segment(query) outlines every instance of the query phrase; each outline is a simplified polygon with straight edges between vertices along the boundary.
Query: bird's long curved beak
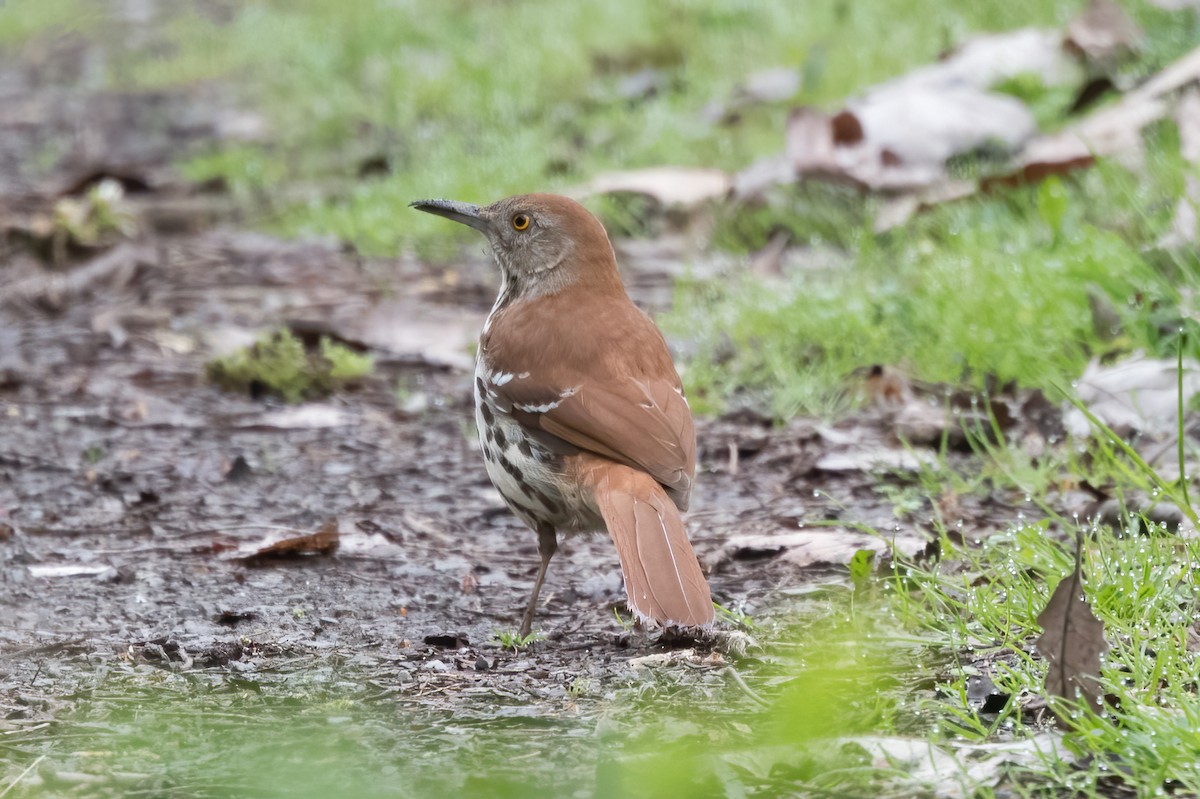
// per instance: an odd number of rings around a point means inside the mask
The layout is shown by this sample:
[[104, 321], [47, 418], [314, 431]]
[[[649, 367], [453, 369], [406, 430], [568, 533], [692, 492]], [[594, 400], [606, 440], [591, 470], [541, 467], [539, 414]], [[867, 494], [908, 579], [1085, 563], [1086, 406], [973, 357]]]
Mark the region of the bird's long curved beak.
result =
[[466, 225], [486, 234], [488, 226], [488, 221], [480, 215], [481, 207], [473, 204], [447, 200], [432, 199], [428, 200], [421, 200], [410, 203], [410, 207], [429, 213], [447, 218]]

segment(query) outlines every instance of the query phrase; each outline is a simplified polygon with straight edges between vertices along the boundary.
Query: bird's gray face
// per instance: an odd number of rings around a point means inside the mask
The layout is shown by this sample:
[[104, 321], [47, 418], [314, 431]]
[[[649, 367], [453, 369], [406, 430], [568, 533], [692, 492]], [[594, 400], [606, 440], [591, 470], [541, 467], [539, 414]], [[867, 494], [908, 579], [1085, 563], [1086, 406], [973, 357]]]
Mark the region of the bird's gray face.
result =
[[482, 207], [471, 204], [445, 200], [428, 200], [411, 203], [412, 207], [462, 223], [479, 231], [486, 236], [502, 272], [506, 291], [513, 297], [529, 297], [552, 292], [559, 289], [567, 277], [560, 268], [576, 246], [554, 212], [523, 197], [513, 197]]

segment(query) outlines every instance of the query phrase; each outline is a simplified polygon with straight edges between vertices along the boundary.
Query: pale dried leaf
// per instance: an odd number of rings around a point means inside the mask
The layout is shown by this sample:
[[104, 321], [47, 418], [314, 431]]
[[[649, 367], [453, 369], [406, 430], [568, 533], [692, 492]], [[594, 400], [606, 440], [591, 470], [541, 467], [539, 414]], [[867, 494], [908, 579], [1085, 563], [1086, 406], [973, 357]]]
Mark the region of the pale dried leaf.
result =
[[1006, 80], [1022, 75], [1036, 74], [1047, 87], [1077, 83], [1081, 74], [1080, 66], [1062, 49], [1062, 37], [1058, 31], [1050, 29], [1024, 28], [1008, 32], [976, 36], [963, 42], [950, 54], [936, 63], [919, 67], [900, 77], [881, 85], [879, 89], [890, 89], [902, 84], [917, 84], [936, 89], [962, 87], [986, 90]]
[[[1038, 181], [1050, 175], [1061, 174], [1093, 165], [1097, 158], [1113, 157], [1132, 169], [1139, 169], [1144, 158], [1141, 133], [1144, 127], [1163, 118], [1169, 110], [1168, 95], [1200, 79], [1200, 46], [1174, 62], [1137, 88], [1129, 92], [1117, 103], [1103, 108], [1059, 132], [1035, 137], [1027, 143], [1016, 159], [1014, 167], [1005, 174], [992, 177], [981, 182], [981, 188], [987, 190], [995, 186]], [[903, 218], [904, 207], [892, 214], [892, 218]]]
[[744, 83], [735, 90], [735, 95], [748, 101], [763, 103], [783, 101], [793, 97], [800, 89], [802, 82], [802, 76], [798, 70], [788, 67], [776, 67], [754, 72], [747, 76]]
[[815, 469], [828, 472], [869, 472], [883, 470], [916, 471], [927, 465], [933, 461], [932, 453], [918, 453], [914, 451], [900, 448], [865, 446], [831, 451], [819, 457], [814, 465]]
[[789, 116], [787, 132], [787, 153], [797, 176], [839, 179], [874, 190], [913, 190], [933, 186], [946, 179], [946, 160], [985, 147], [1018, 150], [1037, 130], [1031, 113], [1015, 98], [964, 86], [937, 87], [909, 81], [874, 91], [864, 98], [850, 102], [847, 109], [833, 116], [812, 108], [799, 108]]
[[759, 159], [733, 176], [732, 194], [735, 200], [745, 200], [758, 199], [770, 188], [795, 182], [796, 175], [791, 160], [787, 154], [783, 153]]
[[[1080, 379], [1075, 384], [1078, 397], [1097, 418], [1121, 434], [1135, 431], [1154, 436], [1171, 434], [1178, 428], [1177, 365], [1176, 360], [1156, 359], [1137, 356], [1111, 365], [1102, 365], [1095, 359], [1089, 363]], [[1064, 425], [1070, 434], [1081, 437], [1091, 433], [1091, 424], [1083, 413], [1071, 405], [1064, 413]], [[1185, 406], [1192, 395], [1200, 391], [1200, 364], [1185, 358], [1183, 375]]]
[[87, 577], [98, 577], [117, 573], [111, 565], [101, 564], [64, 563], [62, 564], [40, 564], [28, 566], [29, 576], [36, 578]]
[[1165, 102], [1155, 97], [1146, 97], [1133, 100], [1128, 96], [1116, 104], [1096, 112], [1078, 123], [1057, 133], [1040, 136], [1031, 140], [1018, 157], [1015, 171], [1008, 176], [983, 182], [985, 187], [998, 183], [1040, 180], [1052, 174], [1060, 174], [1091, 166], [1098, 157], [1119, 157], [1129, 166], [1136, 166], [1142, 159], [1142, 128], [1162, 118], [1167, 108]]
[[1181, 93], [1175, 108], [1175, 120], [1179, 131], [1181, 155], [1190, 163], [1200, 165], [1200, 87], [1194, 86]]
[[897, 534], [886, 538], [847, 528], [833, 527], [821, 527], [809, 529], [785, 531], [773, 534], [750, 534], [733, 536], [704, 560], [709, 569], [731, 560], [773, 557], [798, 567], [847, 565], [856, 552], [867, 550], [882, 556], [893, 551], [908, 559], [914, 559], [924, 553], [929, 544], [927, 539], [913, 533]]
[[1136, 50], [1143, 36], [1142, 32], [1115, 0], [1091, 0], [1087, 9], [1068, 24], [1066, 44], [1094, 61], [1107, 62]]
[[881, 152], [888, 151], [904, 165], [921, 165], [940, 168], [948, 158], [987, 146], [1016, 150], [1036, 132], [1036, 123], [1027, 108], [1018, 100], [1010, 96], [983, 91], [972, 87], [924, 87], [910, 86], [901, 91], [874, 92], [862, 101], [850, 104], [850, 108], [861, 121], [867, 143]]
[[345, 340], [357, 342], [371, 349], [433, 365], [468, 371], [473, 368], [474, 360], [471, 349], [484, 320], [484, 314], [468, 309], [417, 302], [410, 299], [398, 299], [380, 302], [356, 314], [343, 314], [336, 320], [329, 323], [332, 332]]
[[346, 426], [352, 424], [354, 420], [350, 413], [335, 405], [310, 403], [269, 412], [240, 421], [236, 426], [242, 428], [291, 430], [292, 429], [322, 429]]
[[588, 184], [586, 191], [590, 194], [602, 194], [627, 192], [645, 195], [668, 207], [692, 208], [708, 201], [724, 198], [733, 186], [733, 179], [729, 174], [720, 169], [662, 166], [635, 170], [601, 173]]
[[1062, 744], [1061, 733], [1043, 732], [1020, 741], [979, 744], [934, 745], [925, 739], [873, 736], [843, 739], [842, 743], [859, 745], [874, 758], [876, 768], [893, 770], [911, 789], [910, 795], [923, 795], [944, 799], [966, 799], [998, 785], [1013, 766], [1038, 766], [1050, 759], [1057, 762], [1070, 762], [1075, 758]]

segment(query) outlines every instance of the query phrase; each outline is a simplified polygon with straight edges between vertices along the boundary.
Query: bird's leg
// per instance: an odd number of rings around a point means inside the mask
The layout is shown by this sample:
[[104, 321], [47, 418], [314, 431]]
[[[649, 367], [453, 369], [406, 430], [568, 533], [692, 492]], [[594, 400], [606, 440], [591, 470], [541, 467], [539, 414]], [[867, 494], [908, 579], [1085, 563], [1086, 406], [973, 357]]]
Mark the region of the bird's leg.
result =
[[551, 559], [557, 550], [557, 539], [554, 527], [549, 525], [539, 525], [537, 530], [539, 539], [539, 550], [541, 561], [526, 611], [518, 634], [523, 638], [528, 637], [531, 632], [533, 619], [539, 594]]

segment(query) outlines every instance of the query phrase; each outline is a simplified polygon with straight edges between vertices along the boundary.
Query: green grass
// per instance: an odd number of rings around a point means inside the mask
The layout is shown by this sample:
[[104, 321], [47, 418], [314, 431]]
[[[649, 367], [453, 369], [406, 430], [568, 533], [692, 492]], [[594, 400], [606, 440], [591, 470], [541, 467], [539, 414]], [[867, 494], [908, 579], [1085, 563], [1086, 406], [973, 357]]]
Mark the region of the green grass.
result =
[[[114, 58], [109, 79], [122, 86], [162, 87], [226, 78], [273, 123], [270, 143], [221, 149], [192, 159], [184, 169], [194, 180], [222, 177], [244, 204], [259, 209], [262, 223], [287, 234], [333, 235], [370, 254], [414, 249], [425, 258], [445, 262], [476, 241], [407, 209], [413, 198], [436, 196], [484, 202], [516, 191], [570, 189], [602, 170], [672, 163], [738, 169], [783, 147], [784, 117], [793, 104], [829, 104], [923, 63], [976, 32], [1035, 25], [1062, 27], [1082, 3], [1006, 0], [950, 5], [941, 0], [891, 0], [878, 4], [776, 0], [734, 6], [724, 2], [428, 3], [377, 0], [264, 2], [237, 5], [228, 19], [182, 11], [167, 31], [168, 46]], [[766, 208], [726, 208], [718, 221], [714, 246], [740, 252], [756, 249], [779, 227], [799, 240], [836, 249], [842, 268], [802, 274], [782, 285], [734, 277], [684, 291], [670, 327], [694, 338], [687, 382], [701, 409], [714, 410], [741, 393], [768, 404], [780, 418], [804, 412], [836, 417], [856, 403], [845, 379], [857, 366], [901, 363], [917, 378], [980, 386], [987, 375], [1031, 385], [1070, 381], [1097, 351], [1141, 349], [1163, 352], [1161, 325], [1179, 306], [1182, 286], [1195, 286], [1198, 258], [1166, 262], [1147, 251], [1166, 229], [1186, 172], [1172, 124], [1166, 122], [1149, 132], [1147, 174], [1134, 176], [1112, 164], [1046, 187], [1007, 191], [943, 208], [883, 237], [870, 232], [875, 203], [836, 188], [813, 185], [777, 192]], [[1142, 53], [1121, 68], [1130, 77], [1148, 74], [1200, 42], [1200, 13], [1170, 13], [1138, 0], [1124, 5], [1147, 33]], [[699, 112], [755, 70], [782, 65], [800, 68], [805, 80], [795, 98], [749, 110], [733, 127], [704, 122]], [[1060, 125], [1071, 94], [1024, 75], [998, 87], [1027, 100], [1046, 129]], [[600, 198], [592, 203], [617, 234], [653, 231], [639, 205]], [[1107, 298], [1122, 315], [1127, 337], [1108, 344], [1093, 331], [1088, 292]], [[658, 90], [648, 99], [621, 96], [620, 82], [644, 69], [659, 72]], [[360, 178], [358, 166], [371, 157], [387, 161], [387, 172]]]
[[[871, 5], [828, 0], [734, 4], [722, 2], [552, 2], [485, 3], [355, 0], [339, 3], [307, 2], [259, 2], [236, 6], [231, 22], [214, 21], [198, 12], [180, 17], [171, 31], [172, 48], [121, 60], [110, 71], [120, 85], [170, 86], [217, 78], [234, 78], [244, 89], [245, 99], [264, 110], [275, 125], [272, 145], [215, 153], [190, 165], [194, 177], [223, 176], [247, 197], [255, 197], [283, 231], [334, 234], [369, 252], [388, 253], [411, 246], [444, 258], [452, 254], [443, 228], [406, 210], [412, 198], [440, 196], [483, 202], [511, 193], [576, 186], [600, 170], [667, 163], [738, 168], [782, 148], [784, 118], [791, 101], [751, 110], [733, 129], [703, 122], [699, 113], [709, 101], [725, 99], [740, 80], [758, 68], [797, 66], [806, 80], [793, 102], [827, 104], [933, 58], [972, 32], [1064, 23], [1081, 4], [1064, 0], [991, 0], [951, 5], [939, 0], [897, 0]], [[619, 92], [621, 80], [646, 68], [661, 71], [659, 90], [647, 100], [630, 99]], [[1170, 31], [1180, 27], [1175, 17], [1138, 0], [1130, 9], [1146, 25]], [[362, 157], [386, 156], [391, 173], [362, 181], [355, 171]]]
[[[1064, 179], [944, 206], [891, 233], [876, 237], [867, 223], [840, 228], [845, 261], [832, 268], [800, 270], [791, 278], [764, 282], [748, 276], [718, 282], [701, 282], [683, 288], [668, 326], [700, 340], [685, 379], [693, 395], [713, 407], [743, 393], [763, 400], [783, 419], [802, 412], [836, 417], [855, 403], [848, 378], [857, 367], [894, 363], [923, 380], [981, 386], [988, 376], [1033, 387], [1072, 381], [1092, 356], [1141, 349], [1164, 356], [1174, 355], [1172, 331], [1186, 315], [1186, 297], [1200, 285], [1200, 260], [1194, 253], [1160, 254], [1152, 247], [1168, 228], [1184, 175], [1197, 170], [1180, 159], [1174, 126], [1168, 123], [1148, 133], [1147, 173], [1138, 176], [1111, 162]], [[1105, 298], [1121, 317], [1124, 333], [1113, 341], [1094, 329], [1089, 292]]]
[[89, 3], [84, 0], [7, 0], [0, 8], [0, 46], [18, 47], [35, 37], [71, 33], [84, 33], [91, 30], [105, 18], [105, 11], [96, 4]]

